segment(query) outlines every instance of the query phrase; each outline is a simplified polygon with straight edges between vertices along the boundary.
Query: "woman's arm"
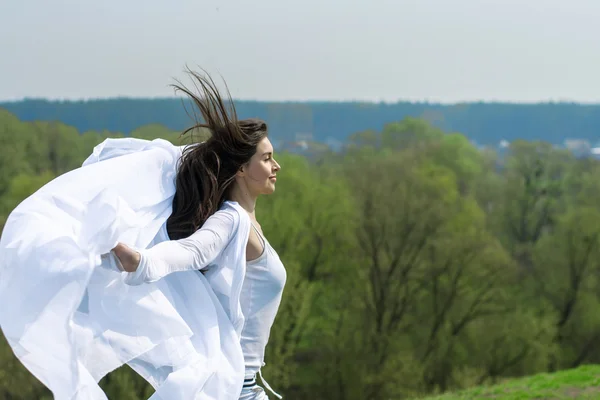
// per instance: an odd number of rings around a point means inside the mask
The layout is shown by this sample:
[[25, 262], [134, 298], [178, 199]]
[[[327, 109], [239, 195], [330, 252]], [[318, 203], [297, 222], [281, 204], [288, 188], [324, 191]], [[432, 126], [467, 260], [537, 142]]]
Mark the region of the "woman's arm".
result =
[[187, 238], [162, 242], [150, 248], [137, 252], [121, 244], [116, 247], [113, 251], [125, 271], [129, 273], [125, 279], [126, 284], [137, 285], [147, 282], [154, 282], [172, 272], [202, 269], [215, 260], [232, 238], [234, 227], [234, 219], [230, 212], [218, 211], [210, 217], [200, 229]]

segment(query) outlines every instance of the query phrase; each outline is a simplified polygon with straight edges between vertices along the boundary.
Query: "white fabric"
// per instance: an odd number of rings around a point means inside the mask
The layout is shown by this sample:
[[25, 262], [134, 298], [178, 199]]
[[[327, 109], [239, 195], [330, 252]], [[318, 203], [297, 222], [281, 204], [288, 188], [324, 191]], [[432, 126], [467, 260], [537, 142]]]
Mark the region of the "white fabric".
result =
[[[244, 381], [244, 385], [239, 400], [268, 400], [265, 390], [257, 384], [255, 375], [252, 377], [247, 377]], [[264, 386], [268, 390], [279, 399], [282, 399], [283, 397], [274, 391], [266, 381], [263, 377], [261, 372], [259, 369], [258, 375], [259, 375]]]
[[242, 311], [245, 318], [245, 322], [241, 336], [241, 345], [246, 367], [245, 374], [246, 379], [253, 377], [258, 373], [264, 362], [265, 349], [269, 339], [271, 329], [279, 307], [286, 279], [286, 271], [279, 257], [264, 236], [255, 227], [256, 231], [263, 243], [264, 249], [262, 253], [257, 259], [247, 262], [245, 279], [242, 286], [241, 299]]
[[258, 385], [255, 385], [251, 387], [244, 387], [240, 395], [239, 400], [270, 400], [266, 394], [265, 390]]
[[[181, 240], [163, 241], [145, 250], [139, 250], [141, 257], [140, 264], [135, 272], [126, 275], [125, 282], [131, 285], [140, 285], [144, 283], [156, 282], [172, 273], [205, 269], [205, 274], [210, 281], [223, 261], [218, 258], [232, 239], [235, 228], [235, 215], [231, 213], [231, 208], [235, 203], [226, 202], [226, 206], [211, 216], [200, 229], [188, 237]], [[261, 233], [256, 230], [263, 243], [264, 249], [262, 253], [257, 259], [247, 262], [239, 300], [244, 321], [240, 340], [245, 366], [245, 377], [254, 377], [264, 364], [265, 349], [269, 339], [271, 329], [279, 307], [286, 279], [286, 271], [278, 255]], [[116, 266], [119, 262], [114, 254], [111, 258], [115, 269], [122, 271], [122, 267]], [[264, 385], [277, 396], [282, 397], [272, 390], [265, 380]]]
[[167, 240], [165, 225], [175, 190], [174, 181], [181, 149], [163, 140], [108, 139], [97, 147], [82, 167], [56, 178], [18, 206], [8, 217], [0, 243], [0, 326], [15, 354], [25, 366], [53, 392], [55, 399], [95, 400], [107, 398], [96, 383], [110, 371], [127, 362], [157, 389], [151, 400], [217, 400], [238, 399], [242, 388], [244, 365], [239, 336], [244, 323], [239, 300], [245, 269], [245, 249], [250, 227], [249, 216], [235, 203], [226, 203], [220, 215], [231, 219], [232, 231], [224, 250], [218, 257], [218, 266], [205, 274], [190, 270], [170, 274], [159, 280], [142, 285], [133, 285], [134, 279], [112, 267], [108, 257], [101, 258], [120, 241], [141, 250]]

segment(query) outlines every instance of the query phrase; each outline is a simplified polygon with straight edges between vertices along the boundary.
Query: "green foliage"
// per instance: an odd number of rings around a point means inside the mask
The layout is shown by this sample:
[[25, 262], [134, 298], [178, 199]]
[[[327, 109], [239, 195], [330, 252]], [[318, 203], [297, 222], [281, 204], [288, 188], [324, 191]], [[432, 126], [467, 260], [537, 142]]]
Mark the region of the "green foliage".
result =
[[470, 400], [475, 399], [514, 400], [543, 399], [564, 400], [569, 399], [594, 400], [600, 396], [600, 366], [584, 366], [576, 369], [563, 371], [552, 374], [544, 373], [522, 379], [510, 380], [498, 385], [489, 387], [479, 387], [460, 392], [433, 397], [429, 397], [423, 400]]
[[37, 175], [32, 175], [24, 173], [20, 173], [13, 177], [8, 184], [8, 188], [5, 194], [1, 199], [1, 210], [4, 212], [8, 212], [18, 205], [21, 201], [32, 194], [55, 177], [51, 172], [47, 171]]
[[154, 389], [149, 385], [136, 373], [132, 369], [125, 365], [112, 372], [100, 381], [100, 385], [109, 399], [147, 399], [154, 393]]
[[[341, 153], [309, 158], [287, 153], [277, 156], [282, 167], [276, 193], [260, 200], [256, 216], [287, 269], [287, 283], [280, 309], [272, 329], [263, 372], [270, 384], [288, 398], [346, 400], [406, 399], [481, 385], [501, 384], [510, 378], [600, 362], [600, 291], [600, 205], [600, 161], [580, 158], [542, 142], [515, 141], [504, 155], [476, 148], [461, 133], [448, 134], [420, 119], [408, 118], [385, 125], [382, 130], [364, 130], [353, 135]], [[88, 131], [81, 134], [60, 122], [24, 122], [0, 109], [0, 225], [17, 204], [54, 177], [80, 165], [96, 145], [108, 137], [122, 137], [121, 133]], [[490, 388], [486, 386], [439, 399], [490, 397], [504, 392], [508, 398], [517, 398], [528, 384], [537, 395], [547, 395], [552, 388], [584, 396], [573, 382], [597, 370], [582, 368], [555, 378], [546, 375]], [[5, 342], [0, 342], [0, 399], [50, 398], [50, 394], [16, 359]], [[126, 365], [105, 376], [100, 383], [111, 399], [147, 399], [154, 390]], [[134, 137], [149, 139], [160, 137], [179, 145], [207, 137], [203, 129], [183, 137], [160, 124], [150, 124], [131, 131]], [[301, 122], [310, 117], [309, 109], [299, 107], [294, 118]]]
[[0, 335], [0, 399], [26, 400], [31, 399], [49, 400], [52, 398], [50, 392], [36, 379], [31, 375], [27, 369], [19, 362], [6, 342], [4, 336]]
[[180, 132], [175, 132], [168, 130], [165, 126], [157, 124], [149, 124], [151, 125], [146, 125], [132, 131], [130, 135], [131, 137], [143, 139], [148, 140], [152, 140], [156, 138], [162, 138], [168, 140], [175, 145], [179, 145], [183, 144], [181, 134]]
[[419, 147], [423, 145], [443, 139], [444, 132], [433, 127], [424, 121], [419, 119], [408, 117], [402, 121], [390, 123], [383, 127], [380, 137], [380, 141], [383, 147], [395, 149], [404, 149], [410, 147]]

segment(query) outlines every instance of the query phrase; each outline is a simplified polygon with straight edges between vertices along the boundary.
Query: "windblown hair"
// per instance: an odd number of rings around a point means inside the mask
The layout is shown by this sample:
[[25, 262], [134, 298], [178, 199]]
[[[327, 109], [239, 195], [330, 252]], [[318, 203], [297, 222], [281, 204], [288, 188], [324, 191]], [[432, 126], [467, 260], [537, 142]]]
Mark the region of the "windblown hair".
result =
[[204, 122], [197, 122], [189, 128], [183, 131], [182, 135], [204, 128], [210, 133], [210, 137], [204, 142], [185, 147], [179, 163], [176, 179], [176, 191], [173, 201], [172, 213], [167, 222], [167, 231], [170, 239], [174, 240], [187, 237], [199, 229], [210, 216], [218, 210], [227, 198], [236, 174], [251, 158], [256, 152], [257, 146], [262, 139], [267, 136], [267, 124], [259, 119], [250, 119], [238, 120], [234, 105], [227, 87], [227, 106], [211, 77], [207, 73], [205, 77], [195, 72], [188, 70], [198, 94], [194, 93], [179, 83], [171, 86], [187, 95], [196, 109], [194, 114], [200, 113]]

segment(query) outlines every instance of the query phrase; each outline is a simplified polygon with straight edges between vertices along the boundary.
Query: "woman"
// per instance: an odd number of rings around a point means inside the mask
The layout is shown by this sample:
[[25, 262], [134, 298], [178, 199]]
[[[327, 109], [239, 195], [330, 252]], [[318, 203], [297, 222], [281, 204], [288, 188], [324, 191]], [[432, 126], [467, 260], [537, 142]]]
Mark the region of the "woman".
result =
[[[197, 96], [182, 86], [175, 86], [191, 98], [205, 121], [185, 131], [206, 128], [212, 134], [207, 141], [180, 149], [161, 141], [109, 140], [97, 147], [81, 168], [51, 182], [15, 209], [7, 221], [0, 248], [0, 301], [10, 298], [15, 307], [9, 312], [0, 312], [0, 323], [10, 345], [27, 368], [52, 390], [56, 398], [105, 398], [96, 383], [112, 370], [126, 362], [157, 389], [152, 399], [268, 399], [264, 390], [255, 382], [264, 364], [264, 354], [287, 275], [279, 258], [264, 236], [254, 213], [258, 196], [273, 193], [280, 165], [275, 161], [265, 122], [256, 119], [238, 120], [233, 106], [228, 110], [212, 80], [192, 73], [201, 94]], [[14, 299], [26, 293], [34, 296], [20, 303]]]
[[195, 75], [205, 96], [199, 97], [182, 87], [177, 87], [193, 99], [205, 122], [188, 129], [208, 128], [212, 135], [207, 141], [199, 145], [188, 147], [184, 150], [176, 180], [176, 191], [173, 203], [173, 211], [167, 222], [168, 236], [173, 240], [162, 242], [146, 250], [136, 251], [121, 243], [113, 249], [120, 268], [130, 274], [125, 278], [130, 285], [155, 281], [173, 272], [198, 269], [209, 274], [212, 265], [230, 242], [235, 230], [230, 208], [241, 208], [250, 218], [252, 228], [249, 233], [246, 248], [246, 272], [242, 287], [240, 300], [245, 321], [241, 337], [245, 366], [245, 383], [240, 399], [265, 399], [264, 391], [256, 384], [256, 376], [263, 364], [265, 348], [280, 301], [286, 277], [285, 270], [279, 258], [264, 236], [255, 215], [257, 197], [273, 193], [280, 165], [275, 161], [273, 147], [267, 136], [267, 127], [264, 121], [253, 119], [237, 121], [234, 112], [232, 117], [228, 116], [225, 105], [212, 82]]

